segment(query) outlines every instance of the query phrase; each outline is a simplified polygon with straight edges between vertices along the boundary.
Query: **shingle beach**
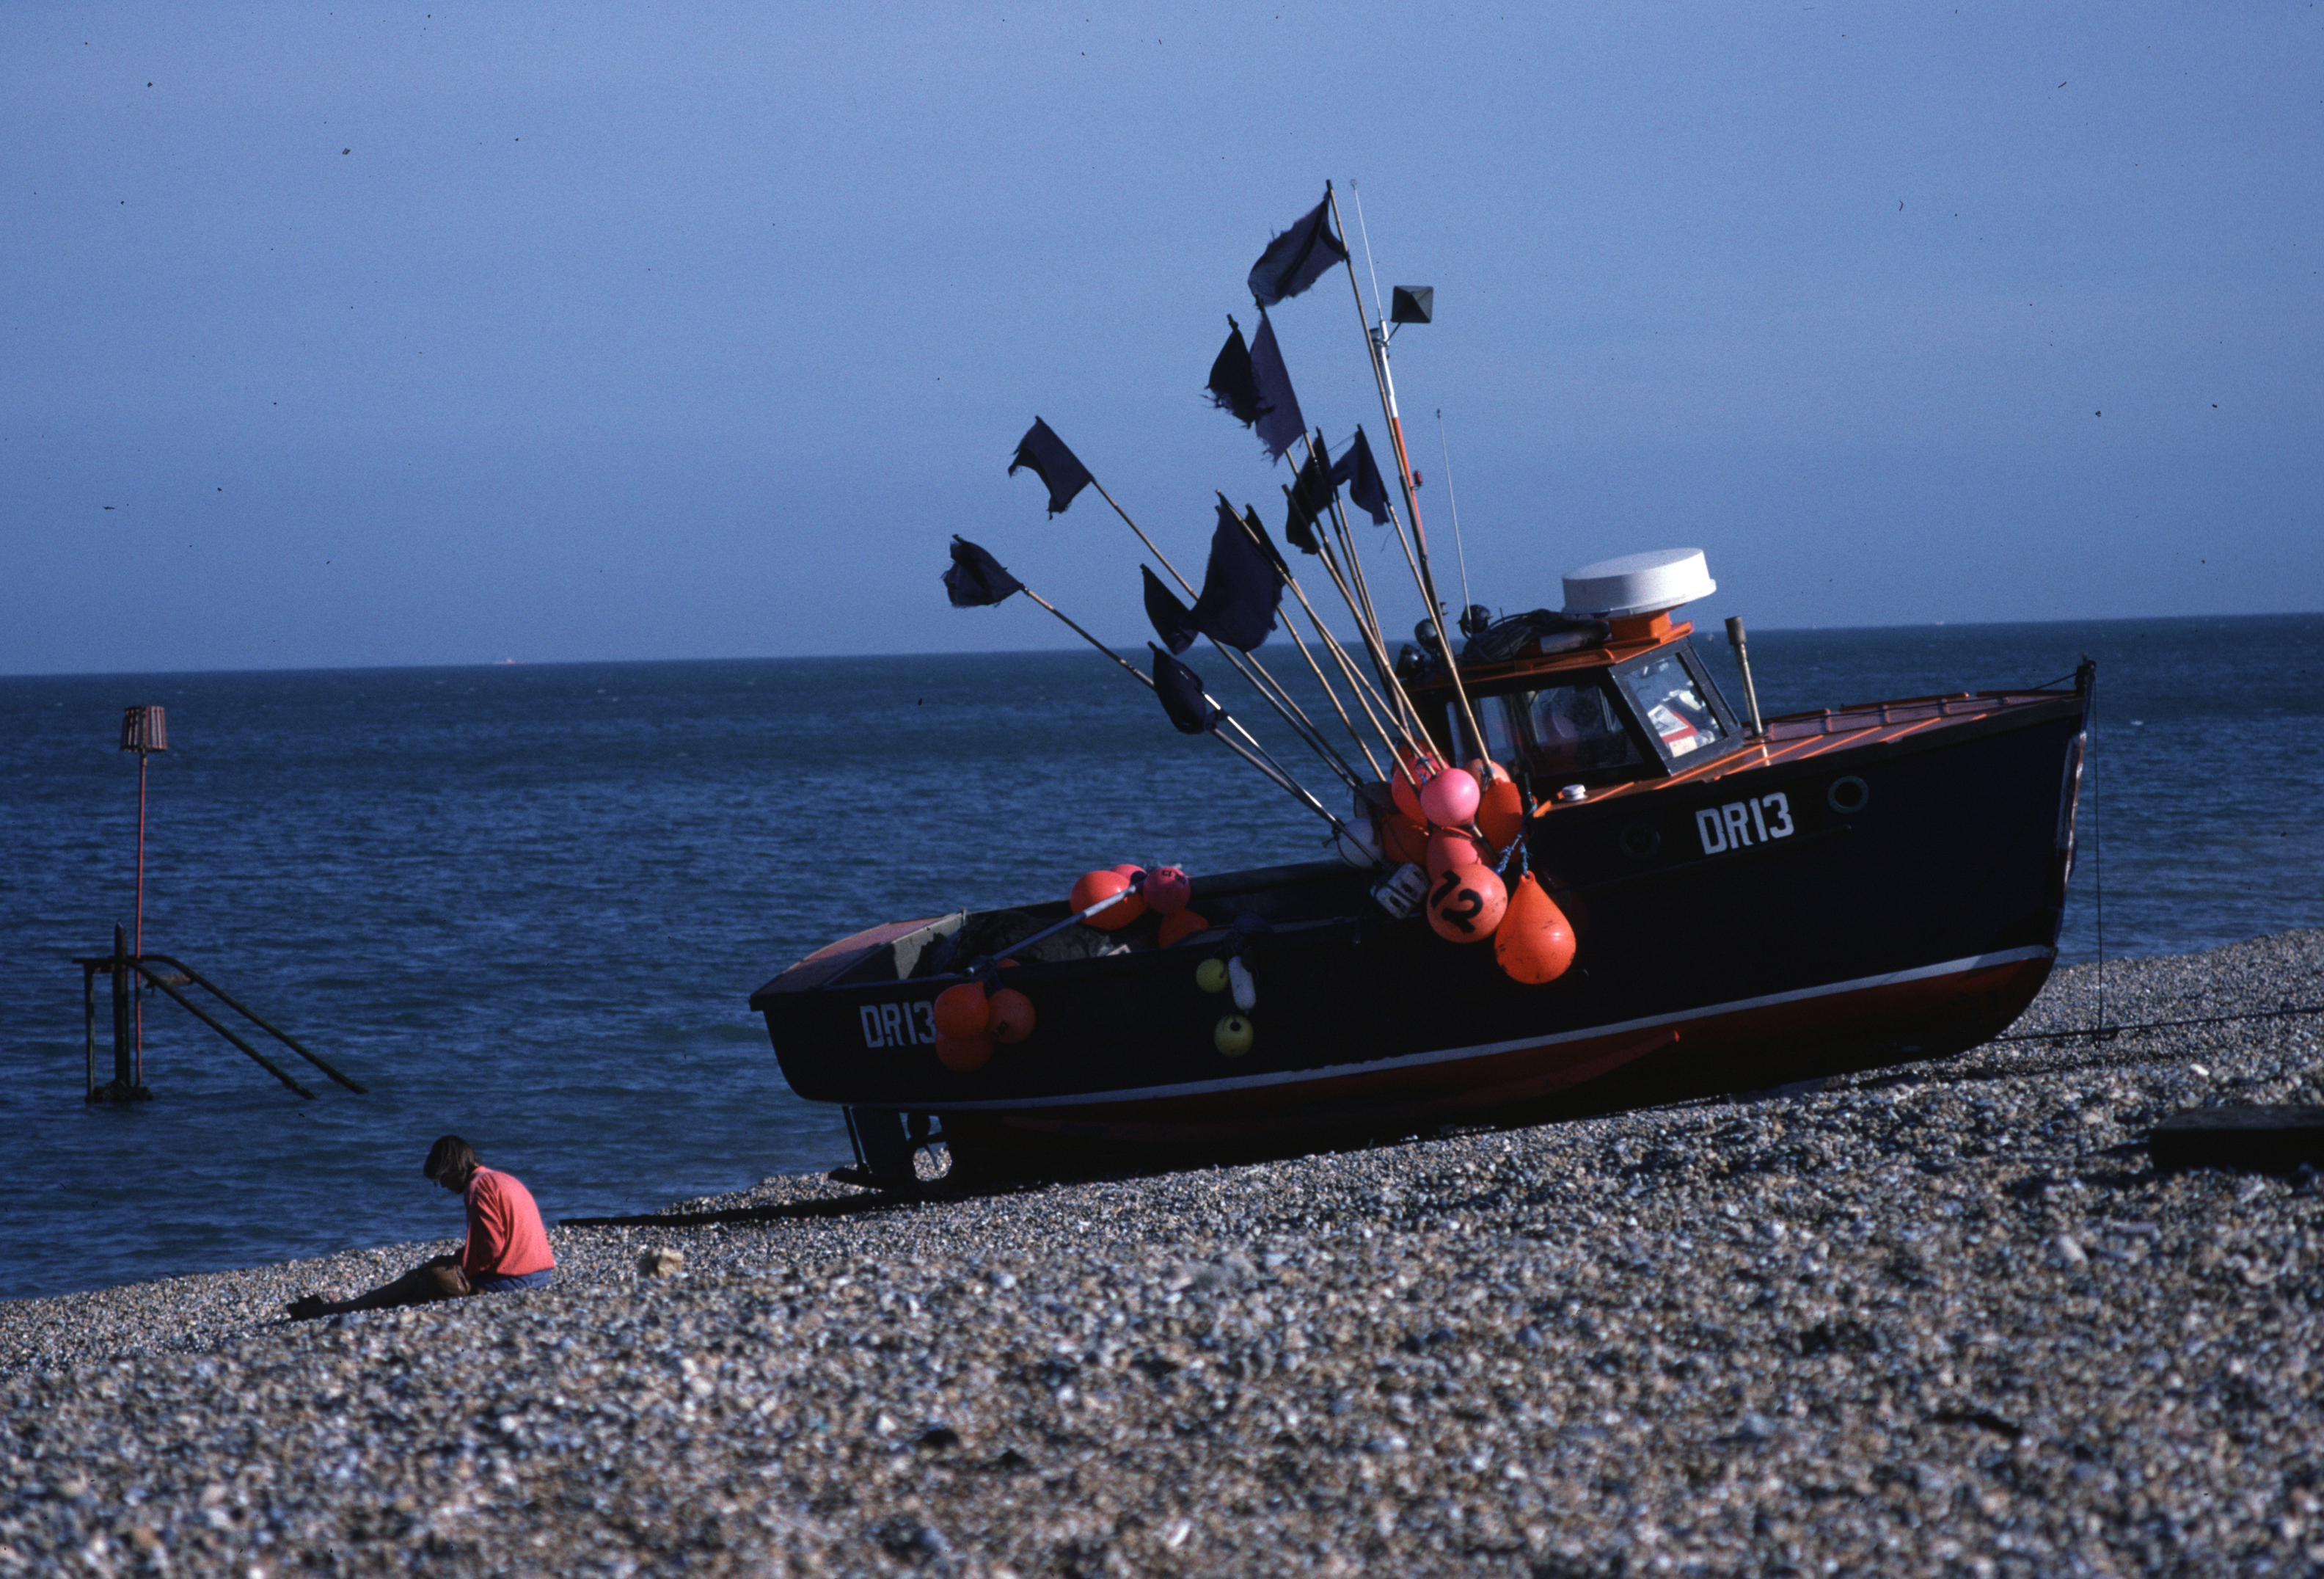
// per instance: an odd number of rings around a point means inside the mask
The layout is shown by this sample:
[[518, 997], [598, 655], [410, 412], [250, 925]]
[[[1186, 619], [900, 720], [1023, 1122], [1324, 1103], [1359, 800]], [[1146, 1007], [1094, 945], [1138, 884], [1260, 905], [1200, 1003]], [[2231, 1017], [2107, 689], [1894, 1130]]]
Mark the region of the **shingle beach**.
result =
[[[2205, 1103], [2324, 1103], [2324, 1015], [2290, 1015], [2073, 1040], [2009, 1042], [1803, 1090], [1236, 1166], [705, 1226], [557, 1229], [564, 1283], [552, 1290], [295, 1325], [277, 1317], [294, 1295], [367, 1287], [447, 1244], [412, 1245], [0, 1306], [0, 1573], [1016, 1574], [2296, 1574], [2324, 1568], [2324, 1197], [2313, 1175], [2154, 1174], [2141, 1140], [2169, 1112]], [[2109, 1020], [2187, 1020], [2324, 1002], [2324, 931], [2106, 967]], [[2097, 973], [2061, 971], [2017, 1033], [2089, 1024]], [[683, 1211], [842, 1202], [857, 1192], [802, 1176]], [[682, 1251], [677, 1275], [648, 1276], [641, 1257]]]

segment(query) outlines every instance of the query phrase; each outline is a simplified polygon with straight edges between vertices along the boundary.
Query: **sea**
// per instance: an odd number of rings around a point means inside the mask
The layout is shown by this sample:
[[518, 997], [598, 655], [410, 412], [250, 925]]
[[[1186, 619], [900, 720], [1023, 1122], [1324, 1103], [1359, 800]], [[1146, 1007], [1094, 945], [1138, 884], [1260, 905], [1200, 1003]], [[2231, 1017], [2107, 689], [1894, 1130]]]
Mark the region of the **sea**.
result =
[[[1197, 875], [1326, 854], [1324, 824], [1220, 748], [1174, 733], [1148, 692], [1089, 651], [0, 679], [0, 1124], [13, 1136], [0, 1236], [13, 1297], [37, 1296], [459, 1233], [459, 1205], [421, 1177], [429, 1142], [453, 1131], [530, 1184], [549, 1219], [641, 1212], [849, 1159], [843, 1119], [789, 1094], [747, 997], [793, 961], [867, 924], [955, 909], [1064, 898], [1081, 872], [1123, 860], [1178, 863]], [[2061, 680], [2096, 658], [2099, 697], [2064, 959], [2181, 953], [2286, 928], [2324, 927], [2324, 614], [1754, 633], [1749, 650], [1766, 712]], [[135, 928], [140, 760], [117, 745], [125, 706], [164, 706], [169, 750], [145, 759], [143, 946], [184, 962], [368, 1088], [349, 1093], [264, 1038], [250, 1038], [316, 1093], [301, 1099], [175, 1002], [143, 1000], [144, 1103], [88, 1105], [81, 957], [109, 953], [114, 927]], [[1210, 686], [1319, 792], [1325, 776], [1221, 667]], [[100, 1078], [111, 1070], [109, 999], [97, 978]], [[1710, 624], [1696, 639], [1725, 678], [1733, 656]], [[1297, 655], [1269, 644], [1279, 674]]]

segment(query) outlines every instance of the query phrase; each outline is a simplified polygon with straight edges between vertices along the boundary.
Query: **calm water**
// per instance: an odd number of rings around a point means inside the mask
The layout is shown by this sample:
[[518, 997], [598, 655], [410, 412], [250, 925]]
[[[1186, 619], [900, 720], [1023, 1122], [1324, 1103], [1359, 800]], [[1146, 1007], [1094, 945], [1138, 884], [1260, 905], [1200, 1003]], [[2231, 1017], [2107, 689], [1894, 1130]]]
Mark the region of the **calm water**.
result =
[[[457, 1205], [419, 1176], [428, 1142], [449, 1129], [529, 1180], [549, 1217], [638, 1210], [845, 1159], [840, 1121], [789, 1096], [745, 998], [785, 964], [862, 924], [962, 906], [1057, 897], [1091, 864], [1162, 858], [1201, 872], [1322, 854], [1321, 826], [1216, 749], [1172, 734], [1151, 699], [1090, 654], [0, 679], [0, 1113], [17, 1136], [0, 1244], [20, 1293], [55, 1291], [458, 1232]], [[2277, 929], [2324, 925], [2324, 614], [2272, 618], [1757, 633], [1752, 648], [1768, 712], [2065, 677], [2085, 651], [2101, 660], [2095, 770], [2107, 954], [2180, 952]], [[125, 703], [165, 705], [172, 750], [152, 760], [146, 946], [182, 956], [372, 1088], [301, 1102], [165, 999], [146, 1006], [148, 1103], [126, 1111], [83, 1106], [79, 969], [132, 915], [137, 771], [114, 743]], [[2098, 865], [2084, 853], [2065, 945], [2071, 959], [2094, 955]]]

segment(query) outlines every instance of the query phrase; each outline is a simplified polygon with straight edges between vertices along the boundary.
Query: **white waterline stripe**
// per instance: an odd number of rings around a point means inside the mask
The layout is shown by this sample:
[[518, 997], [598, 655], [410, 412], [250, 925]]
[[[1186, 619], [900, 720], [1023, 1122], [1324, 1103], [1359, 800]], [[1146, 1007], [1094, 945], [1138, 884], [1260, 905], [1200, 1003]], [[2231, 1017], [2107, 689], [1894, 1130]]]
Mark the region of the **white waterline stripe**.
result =
[[1913, 969], [1564, 1032], [1408, 1055], [1400, 1057], [1270, 1074], [1081, 1094], [910, 1105], [912, 1111], [945, 1112], [1095, 1106], [1326, 1080], [1349, 1076], [1416, 1067], [1677, 1025], [1716, 1016], [1932, 978], [2037, 958], [2055, 958], [2053, 946], [2030, 946]]

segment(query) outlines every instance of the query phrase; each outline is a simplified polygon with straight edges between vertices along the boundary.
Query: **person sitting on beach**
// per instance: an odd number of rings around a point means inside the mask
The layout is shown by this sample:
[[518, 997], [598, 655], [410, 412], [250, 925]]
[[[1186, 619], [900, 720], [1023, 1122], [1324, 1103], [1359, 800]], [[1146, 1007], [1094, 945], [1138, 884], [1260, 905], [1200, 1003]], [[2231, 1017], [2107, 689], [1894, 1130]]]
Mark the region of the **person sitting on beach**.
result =
[[423, 1166], [426, 1177], [448, 1191], [464, 1196], [468, 1228], [460, 1251], [431, 1259], [389, 1283], [346, 1300], [331, 1301], [310, 1293], [288, 1307], [290, 1318], [298, 1320], [548, 1285], [556, 1264], [536, 1204], [524, 1185], [510, 1174], [482, 1166], [470, 1144], [455, 1134], [437, 1140]]

